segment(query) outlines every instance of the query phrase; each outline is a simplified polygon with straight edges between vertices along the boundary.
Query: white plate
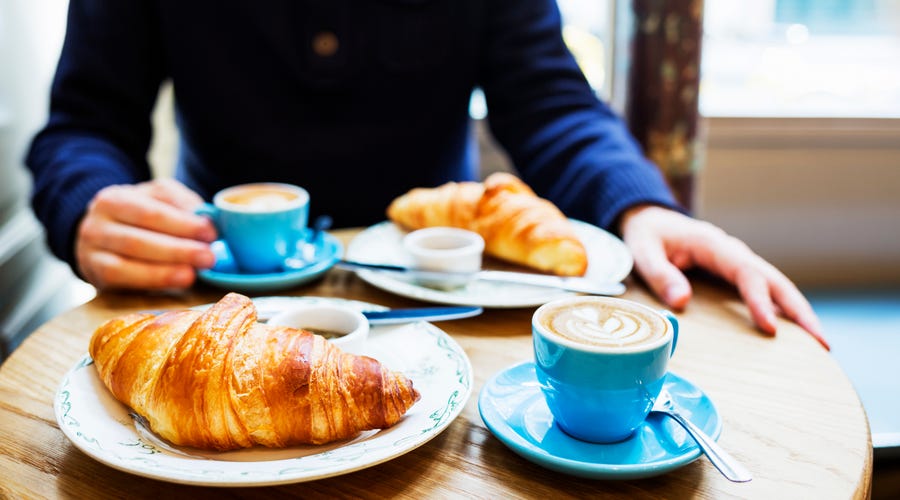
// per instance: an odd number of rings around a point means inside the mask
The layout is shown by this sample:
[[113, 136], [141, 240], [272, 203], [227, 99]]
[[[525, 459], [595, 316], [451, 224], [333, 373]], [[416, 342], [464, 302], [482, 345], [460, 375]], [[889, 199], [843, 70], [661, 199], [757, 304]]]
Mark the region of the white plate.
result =
[[[462, 288], [445, 291], [426, 287], [404, 280], [396, 275], [367, 270], [357, 270], [357, 275], [369, 284], [390, 292], [413, 299], [444, 304], [480, 306], [490, 308], [508, 308], [537, 306], [554, 299], [575, 294], [555, 289], [525, 285], [480, 281], [474, 282]], [[621, 282], [631, 272], [633, 260], [629, 250], [621, 240], [601, 228], [576, 220], [572, 220], [576, 233], [586, 247], [590, 259], [585, 277], [601, 282]], [[409, 266], [413, 263], [402, 247], [401, 239], [408, 232], [387, 221], [372, 226], [357, 235], [349, 244], [345, 256], [349, 260], [363, 262]]]
[[[401, 325], [374, 327], [371, 332], [366, 353], [392, 369], [403, 373], [411, 379], [422, 397], [397, 424], [388, 429], [365, 432], [353, 439], [320, 446], [300, 446], [281, 449], [256, 448], [226, 452], [211, 452], [175, 446], [156, 436], [130, 415], [128, 408], [114, 399], [97, 375], [90, 356], [86, 355], [67, 373], [55, 397], [54, 406], [57, 421], [67, 438], [78, 448], [91, 457], [113, 468], [142, 476], [175, 483], [224, 487], [273, 485], [314, 480], [352, 472], [384, 462], [413, 450], [438, 435], [458, 416], [471, 394], [472, 370], [469, 360], [458, 344], [443, 331], [428, 323], [419, 322]], [[272, 298], [261, 308], [270, 307], [283, 298]], [[376, 310], [381, 306], [356, 302], [367, 309]]]

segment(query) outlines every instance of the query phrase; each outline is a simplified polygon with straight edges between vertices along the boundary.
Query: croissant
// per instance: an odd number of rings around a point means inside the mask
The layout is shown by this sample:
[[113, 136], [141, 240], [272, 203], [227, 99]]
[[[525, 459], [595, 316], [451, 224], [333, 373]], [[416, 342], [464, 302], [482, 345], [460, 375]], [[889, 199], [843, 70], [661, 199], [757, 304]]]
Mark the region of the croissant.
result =
[[269, 326], [258, 323], [254, 304], [244, 295], [230, 293], [204, 312], [191, 310], [171, 311], [156, 316], [146, 313], [134, 313], [111, 319], [95, 330], [88, 349], [100, 377], [113, 396], [146, 419], [152, 431], [174, 444], [204, 449], [227, 450], [261, 445], [274, 448], [302, 444], [321, 444], [351, 437], [364, 430], [386, 428], [398, 422], [420, 396], [408, 378], [385, 367], [373, 358], [345, 353], [321, 336], [294, 328]]
[[585, 274], [588, 263], [586, 249], [575, 233], [571, 223], [553, 203], [536, 195], [530, 188], [513, 174], [498, 172], [487, 177], [484, 182], [449, 182], [434, 188], [415, 188], [393, 200], [387, 210], [387, 216], [393, 222], [409, 230], [435, 226], [453, 226], [477, 232], [485, 239], [485, 254], [539, 270], [565, 276], [579, 276]]

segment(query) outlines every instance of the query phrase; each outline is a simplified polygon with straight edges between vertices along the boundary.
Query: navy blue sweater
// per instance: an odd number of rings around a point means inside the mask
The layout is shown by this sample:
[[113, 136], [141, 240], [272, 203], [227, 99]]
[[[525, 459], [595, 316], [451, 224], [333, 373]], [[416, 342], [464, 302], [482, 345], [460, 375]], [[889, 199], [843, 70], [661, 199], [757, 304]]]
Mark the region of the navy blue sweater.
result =
[[181, 140], [176, 177], [207, 198], [222, 187], [250, 181], [279, 181], [300, 184], [311, 192], [311, 215], [330, 213], [338, 227], [364, 225], [384, 220], [388, 202], [410, 188], [478, 178], [478, 158], [467, 108], [472, 90], [480, 86], [486, 95], [491, 131], [510, 156], [520, 176], [540, 194], [556, 203], [567, 215], [608, 228], [625, 208], [642, 202], [676, 207], [659, 171], [646, 160], [618, 116], [598, 100], [563, 43], [556, 0], [70, 0], [66, 38], [53, 85], [48, 124], [33, 140], [27, 161], [34, 179], [33, 208], [47, 229], [50, 246], [56, 255], [72, 264], [75, 229], [90, 199], [105, 185], [140, 182], [152, 177], [146, 157], [151, 137], [150, 115], [162, 81], [172, 80]]

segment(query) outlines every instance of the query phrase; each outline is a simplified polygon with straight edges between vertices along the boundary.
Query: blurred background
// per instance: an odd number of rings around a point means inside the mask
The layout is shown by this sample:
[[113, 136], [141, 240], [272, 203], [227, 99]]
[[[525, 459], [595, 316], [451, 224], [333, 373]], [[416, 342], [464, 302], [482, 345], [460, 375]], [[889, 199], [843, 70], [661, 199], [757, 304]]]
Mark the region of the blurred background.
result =
[[[822, 318], [836, 358], [844, 366], [867, 408], [876, 448], [875, 494], [900, 495], [900, 469], [894, 461], [900, 448], [900, 326], [900, 0], [707, 0], [673, 2], [703, 14], [696, 129], [692, 154], [689, 199], [695, 213], [739, 237], [795, 280], [811, 299]], [[0, 261], [2, 359], [31, 331], [54, 315], [92, 298], [95, 292], [46, 252], [42, 231], [28, 208], [29, 177], [22, 163], [27, 143], [46, 118], [49, 87], [64, 33], [67, 0], [0, 0]], [[635, 83], [629, 79], [638, 0], [558, 0], [564, 19], [564, 36], [598, 95], [625, 116]], [[164, 85], [154, 117], [156, 133], [150, 157], [158, 176], [170, 175], [177, 151], [171, 89]], [[472, 97], [471, 112], [482, 149], [483, 174], [512, 167], [486, 131], [485, 120], [489, 112], [477, 90]]]

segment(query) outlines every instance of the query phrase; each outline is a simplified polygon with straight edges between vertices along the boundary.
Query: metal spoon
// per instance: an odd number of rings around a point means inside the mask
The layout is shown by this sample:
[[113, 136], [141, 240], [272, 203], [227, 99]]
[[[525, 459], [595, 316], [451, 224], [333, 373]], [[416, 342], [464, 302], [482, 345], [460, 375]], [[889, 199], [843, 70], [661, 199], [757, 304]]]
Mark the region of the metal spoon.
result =
[[308, 262], [314, 262], [316, 250], [318, 249], [320, 240], [324, 232], [331, 228], [333, 221], [331, 217], [327, 215], [320, 215], [315, 220], [312, 227], [312, 232], [310, 238], [303, 246], [303, 250], [302, 251], [304, 259]]
[[667, 390], [663, 389], [655, 401], [651, 411], [665, 414], [671, 417], [682, 426], [694, 439], [713, 465], [728, 479], [734, 482], [746, 482], [752, 479], [751, 473], [741, 464], [723, 449], [709, 436], [698, 427], [683, 416], [679, 411]]
[[333, 222], [331, 217], [327, 215], [321, 215], [316, 218], [311, 228], [308, 238], [304, 241], [298, 244], [298, 251], [292, 256], [285, 259], [284, 264], [287, 269], [296, 270], [310, 266], [316, 262], [316, 253], [318, 249], [322, 234], [330, 228]]

